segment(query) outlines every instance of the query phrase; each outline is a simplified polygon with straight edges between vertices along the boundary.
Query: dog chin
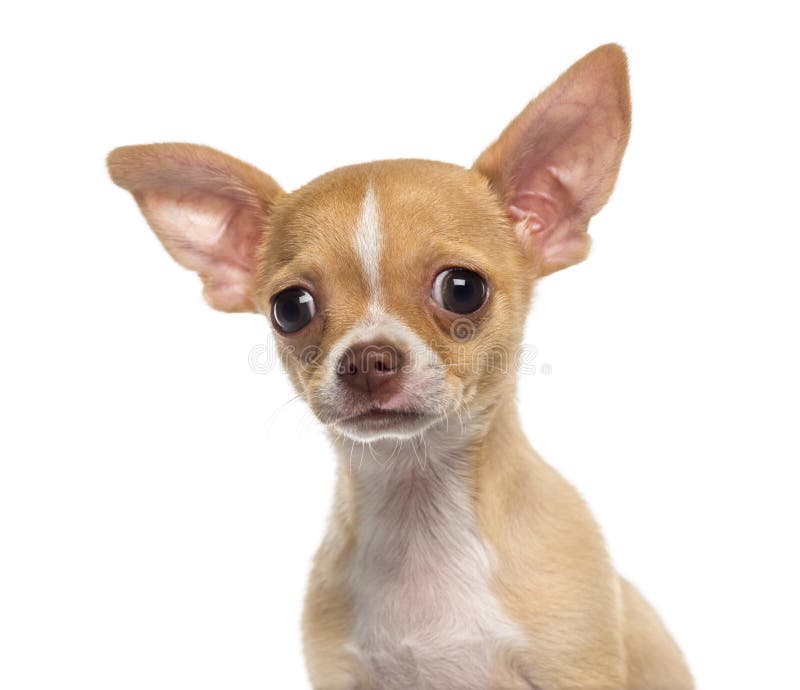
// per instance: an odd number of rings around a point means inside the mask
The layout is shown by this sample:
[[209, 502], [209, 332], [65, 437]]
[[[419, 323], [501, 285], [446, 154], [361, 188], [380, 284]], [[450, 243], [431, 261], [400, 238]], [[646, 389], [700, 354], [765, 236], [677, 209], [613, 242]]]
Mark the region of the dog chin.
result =
[[389, 439], [405, 440], [418, 436], [437, 421], [439, 416], [420, 411], [393, 411], [376, 409], [368, 412], [340, 420], [332, 425], [335, 430], [353, 440], [363, 442], [370, 442], [388, 438]]

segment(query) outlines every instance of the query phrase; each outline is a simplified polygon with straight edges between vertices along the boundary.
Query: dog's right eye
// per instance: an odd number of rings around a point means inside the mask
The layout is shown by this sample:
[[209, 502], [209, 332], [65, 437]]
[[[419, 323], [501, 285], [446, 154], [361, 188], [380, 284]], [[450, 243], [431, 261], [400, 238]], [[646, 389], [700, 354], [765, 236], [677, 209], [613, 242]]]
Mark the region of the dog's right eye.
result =
[[273, 299], [272, 314], [274, 324], [282, 333], [294, 333], [306, 326], [312, 319], [316, 311], [315, 303], [312, 295], [302, 287], [291, 287], [277, 294]]

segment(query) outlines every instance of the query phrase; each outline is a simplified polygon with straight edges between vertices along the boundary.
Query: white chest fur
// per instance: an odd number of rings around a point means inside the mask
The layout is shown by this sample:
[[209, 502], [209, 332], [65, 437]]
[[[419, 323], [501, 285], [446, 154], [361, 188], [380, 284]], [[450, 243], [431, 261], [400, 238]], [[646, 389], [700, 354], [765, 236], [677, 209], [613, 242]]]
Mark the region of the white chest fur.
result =
[[380, 690], [473, 690], [488, 688], [497, 651], [519, 640], [517, 629], [504, 617], [490, 589], [491, 557], [477, 530], [466, 483], [466, 461], [459, 453], [433, 446], [429, 438], [426, 448], [420, 441], [407, 441], [396, 448], [393, 440], [372, 448], [377, 458], [367, 449], [363, 462], [352, 468], [358, 483], [358, 543], [350, 575], [355, 599], [354, 652], [369, 670]]

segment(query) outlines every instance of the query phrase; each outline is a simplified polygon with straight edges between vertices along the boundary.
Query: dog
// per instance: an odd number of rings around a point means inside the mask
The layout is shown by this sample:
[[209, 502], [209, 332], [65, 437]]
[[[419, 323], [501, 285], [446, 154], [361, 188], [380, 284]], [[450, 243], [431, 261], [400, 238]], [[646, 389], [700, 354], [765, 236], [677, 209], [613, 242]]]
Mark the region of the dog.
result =
[[205, 299], [218, 311], [263, 313], [271, 321], [278, 350], [294, 386], [329, 432], [339, 469], [330, 526], [313, 563], [303, 617], [304, 651], [311, 683], [316, 690], [531, 690], [691, 690], [693, 681], [679, 649], [645, 598], [614, 570], [598, 527], [578, 493], [533, 451], [521, 430], [515, 403], [514, 352], [518, 352], [535, 281], [586, 258], [590, 245], [587, 225], [611, 195], [630, 133], [630, 99], [626, 55], [613, 43], [589, 52], [532, 101], [469, 168], [425, 160], [381, 161], [335, 169], [290, 194], [258, 169], [206, 146], [159, 144], [117, 148], [107, 157], [111, 179], [132, 194], [148, 222], [174, 260], [202, 277]]

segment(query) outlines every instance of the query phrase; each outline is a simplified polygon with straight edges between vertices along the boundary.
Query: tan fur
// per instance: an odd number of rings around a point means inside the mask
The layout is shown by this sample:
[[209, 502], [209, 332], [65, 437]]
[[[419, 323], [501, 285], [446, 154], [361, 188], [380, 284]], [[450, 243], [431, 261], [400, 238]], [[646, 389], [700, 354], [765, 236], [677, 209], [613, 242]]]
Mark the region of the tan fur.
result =
[[[532, 450], [521, 430], [516, 411], [514, 360], [536, 278], [583, 258], [588, 250], [587, 222], [611, 194], [630, 121], [624, 56], [619, 48], [608, 45], [585, 58], [519, 116], [470, 171], [448, 164], [418, 160], [384, 161], [334, 170], [291, 194], [283, 194], [271, 179], [242, 163], [201, 150], [202, 171], [183, 160], [184, 150], [167, 148], [173, 170], [175, 155], [194, 171], [184, 187], [167, 175], [171, 203], [195, 203], [197, 188], [223, 199], [229, 214], [257, 212], [258, 243], [225, 247], [224, 257], [239, 267], [231, 275], [247, 281], [225, 293], [225, 310], [252, 309], [269, 315], [271, 297], [288, 286], [302, 285], [314, 293], [318, 313], [306, 329], [289, 336], [277, 333], [276, 340], [294, 385], [324, 422], [326, 412], [319, 396], [330, 349], [368, 314], [373, 298], [351, 243], [367, 187], [374, 189], [384, 230], [380, 269], [383, 309], [409, 328], [447, 364], [445, 375], [447, 424], [468, 419], [457, 449], [469, 468], [464, 481], [479, 539], [491, 556], [491, 589], [501, 611], [519, 633], [518, 642], [497, 647], [491, 688], [557, 690], [691, 690], [693, 682], [678, 649], [649, 605], [612, 567], [600, 532], [579, 494]], [[303, 619], [303, 636], [310, 679], [315, 690], [381, 689], [381, 679], [370, 676], [352, 645], [355, 591], [348, 578], [358, 540], [360, 484], [350, 467], [353, 449], [334, 437], [340, 468], [328, 533], [314, 561]], [[562, 154], [545, 155], [533, 178], [544, 190], [533, 211], [555, 218], [513, 219], [507, 209], [526, 153], [524, 137], [571, 83], [595, 105], [587, 117], [602, 117], [608, 136], [580, 139]], [[479, 271], [491, 288], [486, 304], [470, 316], [475, 332], [465, 340], [453, 338], [454, 316], [436, 307], [430, 297], [432, 275], [452, 265]], [[151, 162], [166, 151], [134, 146], [113, 153], [110, 162], [115, 181], [133, 192], [139, 201], [164, 179]], [[143, 207], [154, 228], [179, 261], [203, 274], [207, 265], [181, 259], [190, 237], [153, 219]], [[585, 151], [608, 159], [607, 172], [581, 168], [570, 175], [562, 174]], [[550, 229], [562, 248], [548, 260], [544, 244]], [[599, 78], [612, 86], [609, 101], [588, 87]], [[601, 176], [588, 193], [575, 184], [582, 174]], [[491, 352], [510, 358], [506, 366], [492, 366]], [[219, 273], [219, 256], [204, 245], [203, 252], [212, 255], [211, 268]], [[237, 251], [252, 252], [252, 273], [239, 271], [251, 261]], [[222, 190], [217, 186], [222, 169], [225, 178]], [[379, 443], [370, 452], [383, 453]]]

